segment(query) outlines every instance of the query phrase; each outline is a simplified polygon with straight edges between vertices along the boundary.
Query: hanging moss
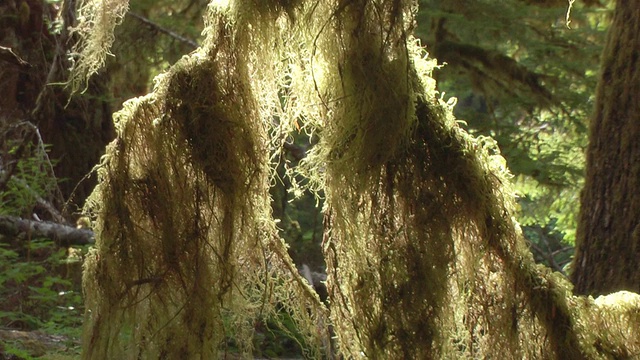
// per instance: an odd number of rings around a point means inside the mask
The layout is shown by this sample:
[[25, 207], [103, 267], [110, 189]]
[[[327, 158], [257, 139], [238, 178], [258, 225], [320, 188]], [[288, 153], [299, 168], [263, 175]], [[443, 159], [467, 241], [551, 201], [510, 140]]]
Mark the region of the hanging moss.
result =
[[71, 34], [78, 37], [82, 40], [76, 43], [70, 60], [74, 66], [68, 84], [74, 92], [79, 90], [83, 91], [88, 87], [88, 78], [105, 66], [105, 60], [114, 41], [114, 28], [120, 24], [128, 9], [129, 0], [79, 0], [76, 6], [77, 12], [77, 24], [65, 24], [72, 27]]
[[[300, 167], [289, 171], [309, 176], [311, 187], [326, 193], [324, 252], [326, 256], [332, 325], [338, 342], [338, 355], [350, 358], [395, 359], [482, 358], [511, 353], [513, 358], [616, 358], [638, 354], [638, 295], [620, 294], [598, 299], [573, 297], [570, 284], [560, 275], [535, 265], [514, 219], [514, 196], [502, 157], [491, 139], [471, 137], [458, 126], [448, 105], [438, 98], [430, 72], [435, 66], [411, 36], [415, 3], [397, 0], [299, 1], [243, 1], [210, 6], [204, 47], [180, 61], [157, 80], [153, 94], [128, 102], [116, 118], [118, 134], [100, 168], [101, 181], [88, 208], [97, 215], [97, 246], [86, 264], [87, 320], [85, 326], [85, 358], [216, 358], [232, 341], [243, 355], [250, 356], [254, 323], [285, 308], [294, 320], [312, 359], [328, 351], [326, 310], [296, 273], [272, 221], [269, 208], [270, 154], [277, 154], [292, 130], [299, 128], [321, 138]], [[621, 324], [615, 316], [629, 320]]]
[[[324, 307], [296, 273], [270, 217], [268, 190], [269, 169], [265, 133], [251, 89], [247, 67], [237, 52], [242, 46], [222, 15], [218, 23], [215, 45], [184, 58], [167, 73], [158, 78], [155, 93], [128, 102], [116, 116], [118, 138], [109, 148], [100, 169], [101, 182], [88, 207], [97, 217], [97, 247], [85, 264], [85, 284], [87, 315], [85, 326], [85, 358], [216, 358], [221, 350], [251, 354], [255, 323], [275, 316], [278, 310], [292, 313], [312, 357], [320, 353]], [[232, 338], [235, 349], [228, 349]]]
[[[327, 232], [324, 243], [333, 320], [342, 353], [354, 358], [393, 359], [418, 358], [482, 358], [496, 354], [512, 354], [513, 358], [608, 358], [619, 342], [636, 342], [633, 337], [595, 334], [580, 325], [587, 312], [571, 294], [571, 285], [559, 275], [536, 267], [514, 220], [514, 195], [503, 160], [490, 139], [474, 139], [457, 126], [449, 107], [439, 100], [428, 77], [433, 64], [423, 59], [410, 36], [412, 3], [390, 0], [386, 1], [348, 1], [334, 12], [330, 23], [335, 32], [327, 32], [322, 54], [339, 54], [325, 57], [337, 76], [317, 92], [328, 95], [326, 125], [320, 124], [323, 138], [308, 163], [309, 172], [325, 172], [322, 185], [327, 197]], [[594, 346], [588, 336], [595, 336], [609, 345]], [[600, 319], [610, 328], [616, 321]]]

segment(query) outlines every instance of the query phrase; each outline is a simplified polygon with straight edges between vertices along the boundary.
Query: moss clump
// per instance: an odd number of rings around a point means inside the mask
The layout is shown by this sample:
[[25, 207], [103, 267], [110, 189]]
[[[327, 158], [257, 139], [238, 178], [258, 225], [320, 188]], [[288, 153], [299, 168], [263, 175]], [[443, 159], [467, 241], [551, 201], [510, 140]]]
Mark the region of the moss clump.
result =
[[[242, 42], [228, 26], [219, 26], [215, 46], [184, 58], [156, 81], [156, 90], [147, 96], [129, 101], [116, 116], [117, 138], [110, 146], [99, 170], [101, 182], [87, 208], [97, 217], [97, 247], [85, 264], [85, 291], [87, 295], [87, 315], [85, 327], [85, 358], [179, 358], [187, 354], [191, 357], [216, 358], [221, 351], [237, 351], [251, 354], [254, 324], [275, 318], [278, 311], [286, 311], [294, 317], [300, 333], [312, 354], [319, 354], [324, 329], [321, 325], [325, 309], [295, 271], [270, 217], [268, 152], [265, 129], [258, 116], [258, 107], [251, 91], [248, 69], [239, 59]], [[229, 349], [229, 339], [233, 339], [234, 349]]]

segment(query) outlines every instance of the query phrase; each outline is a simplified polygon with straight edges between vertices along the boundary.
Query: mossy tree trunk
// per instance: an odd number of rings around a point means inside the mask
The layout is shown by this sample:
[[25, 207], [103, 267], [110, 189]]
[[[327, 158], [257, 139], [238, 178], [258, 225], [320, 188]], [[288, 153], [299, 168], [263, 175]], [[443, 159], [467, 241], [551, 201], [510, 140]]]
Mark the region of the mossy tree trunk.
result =
[[577, 251], [574, 263], [573, 280], [577, 294], [604, 294], [620, 290], [640, 291], [640, 273], [638, 266], [640, 251], [640, 101], [640, 1], [618, 0], [602, 61], [602, 72], [597, 94], [596, 107], [590, 130], [590, 142], [587, 153], [587, 168], [585, 188], [582, 195], [582, 204], [577, 233]]

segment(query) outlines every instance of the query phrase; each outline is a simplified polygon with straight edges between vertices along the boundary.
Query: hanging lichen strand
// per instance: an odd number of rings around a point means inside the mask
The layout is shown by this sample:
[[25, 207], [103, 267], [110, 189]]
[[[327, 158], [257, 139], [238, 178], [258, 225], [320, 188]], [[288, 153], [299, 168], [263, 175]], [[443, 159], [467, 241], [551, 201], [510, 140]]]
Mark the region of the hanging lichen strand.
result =
[[[74, 51], [71, 55], [70, 60], [73, 64], [73, 70], [68, 81], [71, 88], [75, 91], [86, 88], [89, 77], [104, 67], [106, 57], [109, 52], [114, 41], [114, 28], [120, 24], [128, 9], [129, 0], [77, 0], [77, 24], [65, 24], [65, 26], [76, 26], [70, 31], [81, 39], [74, 47]], [[69, 2], [66, 6], [75, 6], [76, 2]]]
[[338, 357], [384, 359], [530, 358], [592, 359], [629, 358], [640, 354], [640, 296], [624, 292], [598, 299], [573, 297], [570, 284], [560, 275], [535, 266], [513, 218], [513, 197], [503, 160], [490, 139], [474, 139], [458, 126], [448, 105], [439, 100], [430, 74], [436, 63], [427, 59], [410, 33], [415, 10], [412, 0], [227, 1], [213, 1], [206, 19], [206, 41], [198, 51], [182, 59], [158, 79], [153, 94], [128, 102], [116, 118], [118, 137], [110, 146], [99, 171], [101, 181], [87, 208], [96, 214], [97, 245], [87, 260], [84, 279], [86, 310], [83, 358], [190, 358], [213, 359], [229, 349], [250, 357], [255, 321], [286, 312], [294, 319], [307, 356], [313, 359], [327, 353], [325, 309], [296, 273], [276, 232], [269, 208], [269, 153], [276, 153], [297, 127], [321, 138], [298, 171], [327, 195], [325, 247], [332, 319], [338, 345]]
[[[511, 297], [514, 281], [484, 241], [486, 236], [497, 230], [512, 254], [514, 233], [510, 217], [497, 212], [504, 207], [494, 203], [505, 199], [500, 181], [503, 175], [486, 176], [491, 170], [481, 167], [490, 159], [477, 157], [485, 151], [480, 144], [466, 139], [446, 110], [438, 103], [431, 83], [421, 83], [416, 74], [415, 61], [428, 71], [430, 65], [415, 57], [417, 50], [409, 34], [413, 18], [412, 3], [407, 1], [351, 1], [336, 12], [332, 20], [338, 39], [326, 53], [339, 53], [335, 66], [338, 86], [327, 91], [335, 101], [329, 102], [331, 118], [316, 152], [320, 164], [326, 166], [326, 187], [329, 231], [325, 240], [333, 318], [342, 351], [355, 357], [363, 355], [369, 358], [452, 358], [482, 355], [486, 350], [483, 343], [492, 343], [491, 352], [519, 354], [519, 334], [512, 329], [517, 313], [526, 313], [526, 309], [518, 309], [519, 299]], [[483, 283], [491, 273], [497, 282], [489, 286]], [[501, 303], [500, 307], [491, 308], [489, 302]], [[532, 341], [525, 332], [521, 340]]]
[[[433, 64], [423, 59], [410, 33], [413, 17], [413, 2], [398, 0], [353, 0], [337, 2], [313, 44], [318, 46], [316, 61], [327, 61], [325, 76], [316, 90], [325, 109], [326, 123], [319, 123], [321, 140], [307, 161], [308, 173], [325, 173], [323, 187], [327, 196], [325, 248], [332, 317], [341, 352], [348, 357], [380, 359], [453, 359], [504, 356], [515, 359], [552, 358], [572, 359], [599, 358], [631, 354], [638, 349], [638, 337], [633, 327], [602, 316], [613, 307], [594, 306], [593, 300], [571, 297], [570, 284], [559, 275], [536, 267], [513, 218], [513, 194], [503, 160], [490, 139], [474, 139], [464, 132], [453, 119], [450, 108], [437, 99], [430, 74]], [[640, 303], [635, 295], [620, 302], [620, 315], [638, 325], [639, 316], [629, 309]], [[597, 317], [598, 331], [588, 327]]]
[[270, 215], [269, 182], [269, 161], [265, 125], [258, 116], [258, 105], [252, 94], [249, 69], [245, 54], [249, 52], [246, 23], [230, 18], [233, 14], [213, 11], [208, 25], [209, 37], [200, 51], [185, 57], [158, 79], [153, 94], [127, 102], [116, 116], [117, 140], [110, 145], [99, 171], [101, 181], [87, 208], [96, 214], [97, 244], [85, 264], [84, 284], [87, 308], [84, 336], [84, 359], [216, 359], [222, 350], [251, 355], [253, 334], [257, 321], [275, 321], [287, 312], [295, 320], [299, 339], [310, 357], [318, 357], [327, 321], [323, 321], [326, 310], [299, 276], [287, 255]]

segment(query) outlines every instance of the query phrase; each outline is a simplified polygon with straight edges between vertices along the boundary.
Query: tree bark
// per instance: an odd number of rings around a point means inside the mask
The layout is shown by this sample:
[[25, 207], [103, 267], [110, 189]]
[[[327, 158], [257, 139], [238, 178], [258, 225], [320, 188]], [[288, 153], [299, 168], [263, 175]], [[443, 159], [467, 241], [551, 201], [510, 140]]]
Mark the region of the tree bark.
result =
[[572, 277], [576, 293], [598, 295], [621, 290], [640, 291], [640, 271], [637, 264], [640, 254], [640, 136], [640, 29], [640, 1], [618, 0], [612, 24], [602, 59], [602, 72], [597, 92], [596, 106], [590, 129], [590, 140], [587, 152], [586, 183], [581, 199], [582, 203], [577, 232], [577, 250], [573, 265]]

